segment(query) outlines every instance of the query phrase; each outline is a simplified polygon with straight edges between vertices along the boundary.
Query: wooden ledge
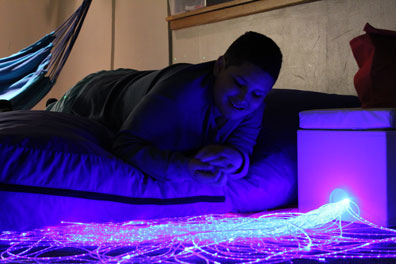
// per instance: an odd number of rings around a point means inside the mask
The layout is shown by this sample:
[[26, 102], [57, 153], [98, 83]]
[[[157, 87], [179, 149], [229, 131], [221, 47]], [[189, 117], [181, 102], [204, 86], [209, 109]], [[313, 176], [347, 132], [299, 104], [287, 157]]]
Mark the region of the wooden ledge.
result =
[[170, 29], [175, 30], [200, 25], [216, 22], [239, 17], [276, 9], [285, 7], [314, 1], [319, 1], [317, 0], [236, 0], [228, 2], [206, 7], [191, 11], [167, 17], [166, 19], [170, 24]]

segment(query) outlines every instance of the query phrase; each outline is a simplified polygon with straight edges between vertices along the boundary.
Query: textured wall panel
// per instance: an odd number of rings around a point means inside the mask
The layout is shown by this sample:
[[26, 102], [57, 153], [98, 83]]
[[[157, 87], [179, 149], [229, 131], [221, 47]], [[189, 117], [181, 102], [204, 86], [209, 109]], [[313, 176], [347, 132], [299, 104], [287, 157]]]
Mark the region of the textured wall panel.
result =
[[233, 40], [246, 31], [252, 30], [266, 34], [275, 40], [282, 49], [284, 56], [284, 64], [278, 81], [275, 86], [279, 88], [292, 88], [342, 94], [355, 94], [353, 83], [353, 78], [358, 68], [354, 59], [348, 42], [356, 36], [363, 34], [363, 27], [367, 21], [375, 27], [396, 30], [396, 0], [321, 0], [314, 2], [303, 4], [221, 22], [173, 31], [173, 62], [189, 62], [196, 63], [215, 59], [222, 54]]

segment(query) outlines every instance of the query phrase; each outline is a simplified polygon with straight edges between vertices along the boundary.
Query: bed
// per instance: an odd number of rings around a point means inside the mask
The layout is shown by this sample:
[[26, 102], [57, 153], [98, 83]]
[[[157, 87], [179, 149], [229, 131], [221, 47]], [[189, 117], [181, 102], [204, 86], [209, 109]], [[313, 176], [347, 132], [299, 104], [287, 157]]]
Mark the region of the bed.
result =
[[[333, 263], [391, 263], [396, 260], [395, 243], [396, 235], [394, 231], [370, 224], [360, 217], [343, 202], [325, 206], [306, 214], [297, 213], [297, 131], [299, 124], [298, 113], [303, 110], [314, 109], [356, 107], [361, 105], [357, 97], [287, 89], [273, 89], [266, 99], [266, 108], [262, 124], [262, 128], [255, 147], [248, 174], [245, 178], [229, 182], [225, 187], [217, 187], [200, 184], [160, 182], [144, 176], [140, 171], [118, 159], [109, 152], [110, 143], [114, 135], [103, 126], [90, 120], [61, 113], [41, 111], [14, 111], [0, 114], [0, 239], [0, 260], [22, 263], [41, 262], [85, 263], [89, 262], [132, 263], [155, 263], [166, 262], [199, 263], [321, 263], [329, 261]], [[353, 224], [341, 222], [334, 212], [345, 209], [358, 220]]]
[[267, 97], [267, 105], [260, 134], [254, 152], [250, 169], [247, 177], [230, 182], [224, 188], [188, 182], [178, 183], [156, 181], [143, 175], [140, 171], [118, 159], [108, 151], [113, 134], [103, 126], [90, 120], [62, 113], [42, 111], [16, 111], [0, 113], [0, 209], [0, 230], [27, 230], [58, 224], [62, 221], [83, 222], [117, 222], [135, 219], [148, 219], [234, 212], [253, 212], [282, 207], [296, 205], [297, 195], [296, 131], [298, 127], [298, 111], [309, 109], [340, 107], [355, 107], [359, 105], [358, 97], [285, 89], [274, 89]]

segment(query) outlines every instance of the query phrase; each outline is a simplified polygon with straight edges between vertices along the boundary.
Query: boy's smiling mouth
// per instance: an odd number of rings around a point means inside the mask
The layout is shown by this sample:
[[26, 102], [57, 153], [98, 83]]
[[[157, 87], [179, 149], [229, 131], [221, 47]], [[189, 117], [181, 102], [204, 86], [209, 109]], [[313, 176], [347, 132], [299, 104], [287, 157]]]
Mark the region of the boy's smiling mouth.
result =
[[243, 104], [233, 102], [232, 98], [231, 100], [230, 98], [229, 102], [231, 106], [235, 109], [239, 111], [245, 110], [245, 106], [241, 105]]

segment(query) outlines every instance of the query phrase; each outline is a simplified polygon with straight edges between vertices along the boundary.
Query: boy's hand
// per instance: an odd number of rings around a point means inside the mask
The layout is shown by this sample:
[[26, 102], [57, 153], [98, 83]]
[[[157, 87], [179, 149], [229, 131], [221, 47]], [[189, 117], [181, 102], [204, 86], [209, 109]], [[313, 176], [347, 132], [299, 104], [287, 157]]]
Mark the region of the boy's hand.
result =
[[238, 171], [241, 167], [243, 163], [243, 155], [239, 151], [232, 147], [223, 145], [210, 145], [203, 148], [196, 154], [194, 158], [202, 162], [203, 163], [211, 165], [219, 169], [223, 172], [227, 174], [234, 173]]
[[226, 184], [227, 179], [227, 175], [226, 175], [218, 168], [208, 163], [202, 162], [198, 159], [192, 158], [189, 163], [188, 167], [191, 175], [193, 179], [194, 179], [200, 183], [216, 185], [217, 186], [222, 186]]

